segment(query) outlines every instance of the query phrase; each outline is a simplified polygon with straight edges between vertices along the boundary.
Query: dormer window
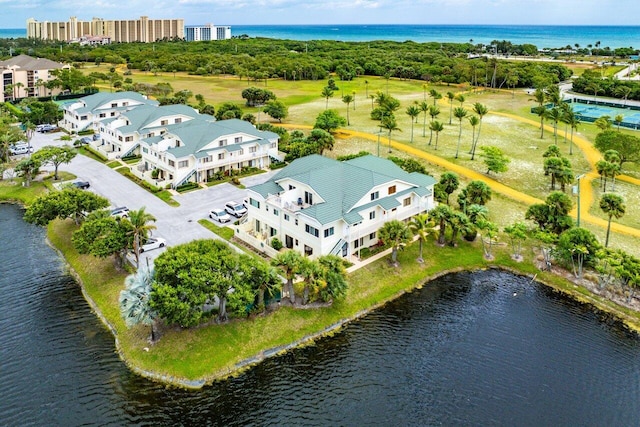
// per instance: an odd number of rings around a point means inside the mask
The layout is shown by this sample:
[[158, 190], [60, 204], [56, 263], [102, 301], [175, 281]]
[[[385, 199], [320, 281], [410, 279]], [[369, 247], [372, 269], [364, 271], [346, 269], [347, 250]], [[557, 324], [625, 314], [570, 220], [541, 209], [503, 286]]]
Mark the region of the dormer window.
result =
[[234, 143], [240, 143], [242, 142], [242, 138], [241, 136], [239, 137], [235, 137], [234, 139]]
[[394, 185], [388, 187], [388, 194], [391, 195], [396, 193], [396, 186]]
[[221, 147], [226, 146], [227, 142], [226, 139], [224, 139], [219, 141], [218, 146]]
[[168, 124], [168, 120], [161, 120], [161, 125], [165, 126], [166, 125]]
[[377, 200], [379, 197], [379, 191], [375, 191], [370, 194], [371, 201]]

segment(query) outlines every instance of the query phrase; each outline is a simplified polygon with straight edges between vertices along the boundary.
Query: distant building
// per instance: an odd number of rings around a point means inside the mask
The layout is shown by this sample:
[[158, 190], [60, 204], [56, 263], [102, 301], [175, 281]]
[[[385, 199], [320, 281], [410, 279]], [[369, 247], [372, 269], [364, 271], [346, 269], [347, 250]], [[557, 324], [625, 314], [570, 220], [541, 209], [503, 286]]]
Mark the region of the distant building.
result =
[[66, 41], [78, 40], [82, 37], [100, 36], [109, 38], [111, 42], [153, 42], [163, 39], [184, 38], [184, 19], [150, 19], [146, 16], [142, 16], [137, 20], [107, 20], [95, 17], [90, 21], [81, 21], [71, 16], [68, 22], [53, 22], [47, 21], [39, 22], [32, 18], [27, 20], [27, 38]]
[[47, 89], [46, 83], [55, 78], [51, 74], [51, 70], [62, 69], [69, 69], [70, 65], [60, 63], [45, 59], [35, 58], [25, 55], [20, 55], [0, 62], [0, 102], [28, 97], [55, 95], [61, 92], [58, 88], [54, 89]]
[[231, 38], [231, 26], [216, 26], [212, 24], [206, 24], [204, 25], [195, 25], [185, 26], [184, 32], [186, 41], [202, 41], [223, 40]]

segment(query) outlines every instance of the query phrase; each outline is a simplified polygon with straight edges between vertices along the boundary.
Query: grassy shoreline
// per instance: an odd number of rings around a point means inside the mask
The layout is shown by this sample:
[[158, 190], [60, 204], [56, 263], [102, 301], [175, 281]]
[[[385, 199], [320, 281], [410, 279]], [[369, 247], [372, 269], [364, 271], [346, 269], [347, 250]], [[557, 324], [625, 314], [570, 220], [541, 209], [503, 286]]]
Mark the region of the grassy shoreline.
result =
[[[361, 317], [408, 292], [428, 285], [429, 281], [446, 274], [462, 271], [473, 271], [496, 268], [531, 278], [594, 308], [612, 314], [633, 331], [640, 331], [640, 313], [625, 309], [578, 286], [559, 276], [538, 270], [533, 263], [533, 254], [530, 250], [521, 264], [512, 260], [506, 246], [497, 248], [494, 261], [489, 262], [484, 259], [478, 242], [472, 243], [462, 242], [458, 248], [440, 247], [429, 241], [425, 246], [425, 264], [416, 263], [418, 244], [415, 243], [399, 254], [400, 268], [390, 267], [386, 257], [349, 275], [350, 290], [347, 299], [331, 307], [314, 310], [300, 310], [283, 306], [267, 315], [246, 319], [236, 319], [225, 325], [210, 324], [189, 330], [166, 329], [158, 343], [150, 347], [147, 341], [149, 329], [145, 327], [126, 328], [118, 310], [117, 298], [126, 274], [116, 272], [110, 259], [104, 260], [77, 254], [70, 243], [70, 233], [74, 226], [71, 221], [55, 221], [48, 227], [48, 241], [61, 253], [81, 287], [84, 295], [92, 309], [113, 334], [117, 351], [124, 363], [134, 372], [149, 379], [185, 388], [198, 389], [215, 381], [236, 375], [265, 359], [304, 345], [310, 345], [316, 340], [336, 333], [346, 324]], [[379, 278], [374, 283], [370, 282], [371, 277]]]

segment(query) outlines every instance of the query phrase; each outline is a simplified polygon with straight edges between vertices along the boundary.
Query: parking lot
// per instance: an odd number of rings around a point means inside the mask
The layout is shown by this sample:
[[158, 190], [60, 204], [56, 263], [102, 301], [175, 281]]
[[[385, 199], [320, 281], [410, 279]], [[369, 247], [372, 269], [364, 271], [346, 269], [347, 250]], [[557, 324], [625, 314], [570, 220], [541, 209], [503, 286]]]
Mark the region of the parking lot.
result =
[[[213, 208], [223, 208], [226, 202], [232, 200], [240, 202], [245, 198], [248, 191], [227, 183], [174, 196], [180, 207], [172, 207], [112, 169], [101, 163], [79, 154], [68, 164], [61, 165], [59, 169], [73, 173], [80, 181], [88, 181], [91, 185], [89, 190], [109, 199], [113, 207], [125, 206], [132, 210], [137, 210], [144, 206], [148, 212], [158, 219], [155, 224], [157, 228], [152, 234], [166, 238], [168, 247], [202, 238], [218, 238], [215, 234], [198, 224], [198, 220], [208, 217], [209, 210]], [[36, 150], [46, 145], [64, 145], [70, 141], [59, 141], [63, 133], [35, 133], [31, 143]], [[241, 179], [242, 183], [248, 187], [266, 181], [274, 172], [265, 173]], [[143, 258], [154, 258], [165, 249], [157, 249], [144, 254]]]

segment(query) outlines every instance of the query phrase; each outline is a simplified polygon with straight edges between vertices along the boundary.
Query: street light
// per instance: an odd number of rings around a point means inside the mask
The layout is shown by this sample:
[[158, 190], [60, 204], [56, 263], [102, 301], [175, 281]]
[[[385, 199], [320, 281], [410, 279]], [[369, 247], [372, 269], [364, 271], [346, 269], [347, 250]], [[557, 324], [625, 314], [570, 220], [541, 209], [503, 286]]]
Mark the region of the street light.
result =
[[577, 185], [573, 187], [573, 193], [578, 196], [577, 197], [577, 221], [576, 223], [577, 227], [580, 227], [580, 213], [581, 209], [580, 202], [580, 181], [585, 175], [586, 174], [582, 174], [576, 177], [577, 183]]

